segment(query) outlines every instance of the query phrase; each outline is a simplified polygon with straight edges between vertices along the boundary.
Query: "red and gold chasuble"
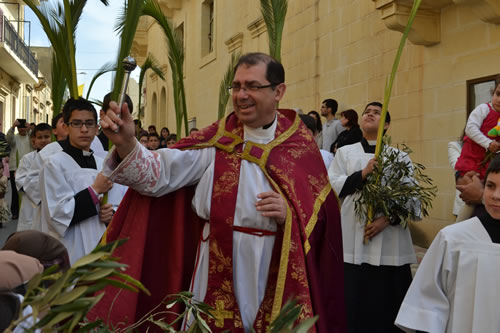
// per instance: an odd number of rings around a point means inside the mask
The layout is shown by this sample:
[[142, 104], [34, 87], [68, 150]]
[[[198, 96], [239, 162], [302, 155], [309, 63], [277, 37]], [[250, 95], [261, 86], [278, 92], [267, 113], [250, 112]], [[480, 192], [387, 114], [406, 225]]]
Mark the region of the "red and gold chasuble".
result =
[[[252, 142], [243, 142], [243, 125], [233, 113], [222, 120], [179, 142], [176, 148], [187, 149], [216, 148], [215, 166], [210, 218], [208, 287], [204, 302], [212, 306], [215, 319], [208, 322], [213, 332], [228, 330], [232, 332], [244, 332], [243, 325], [234, 290], [233, 267], [233, 226], [238, 188], [239, 173], [242, 159], [258, 165], [275, 191], [281, 194], [287, 201], [287, 216], [285, 224], [279, 227], [276, 236], [264, 298], [253, 325], [256, 332], [265, 332], [272, 320], [276, 318], [285, 302], [295, 297], [302, 306], [300, 321], [316, 315], [320, 316], [315, 328], [321, 332], [345, 332], [345, 318], [343, 284], [343, 254], [338, 200], [330, 185], [325, 167], [316, 144], [310, 132], [293, 110], [279, 110], [274, 140], [267, 144], [259, 144]], [[111, 227], [115, 230], [120, 229], [123, 222], [115, 222], [114, 218]]]

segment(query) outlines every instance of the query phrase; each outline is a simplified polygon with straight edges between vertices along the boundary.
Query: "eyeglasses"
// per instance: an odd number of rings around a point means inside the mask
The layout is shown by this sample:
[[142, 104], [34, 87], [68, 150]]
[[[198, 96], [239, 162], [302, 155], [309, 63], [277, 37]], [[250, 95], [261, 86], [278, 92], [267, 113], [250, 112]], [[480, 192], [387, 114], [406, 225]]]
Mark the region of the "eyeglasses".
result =
[[257, 85], [255, 84], [247, 86], [243, 86], [243, 87], [239, 85], [232, 85], [228, 87], [229, 92], [237, 93], [242, 89], [247, 92], [249, 91], [251, 92], [255, 92], [261, 89], [272, 87], [273, 87], [279, 84], [275, 83], [271, 83], [273, 84], [263, 85]]
[[79, 120], [76, 120], [66, 123], [71, 126], [73, 128], [82, 128], [82, 127], [84, 124], [88, 129], [96, 127], [96, 121], [94, 120], [89, 120], [83, 121]]

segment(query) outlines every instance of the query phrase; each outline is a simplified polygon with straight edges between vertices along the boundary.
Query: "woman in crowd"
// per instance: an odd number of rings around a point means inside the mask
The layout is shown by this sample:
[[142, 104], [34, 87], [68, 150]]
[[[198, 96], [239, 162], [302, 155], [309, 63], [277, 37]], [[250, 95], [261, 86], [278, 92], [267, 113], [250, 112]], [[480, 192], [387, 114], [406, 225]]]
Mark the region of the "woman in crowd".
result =
[[356, 111], [352, 109], [349, 109], [341, 112], [341, 119], [340, 119], [342, 126], [347, 129], [340, 133], [335, 142], [331, 146], [330, 150], [334, 155], [337, 149], [343, 146], [353, 144], [361, 141], [363, 135], [360, 128], [358, 124], [358, 116]]

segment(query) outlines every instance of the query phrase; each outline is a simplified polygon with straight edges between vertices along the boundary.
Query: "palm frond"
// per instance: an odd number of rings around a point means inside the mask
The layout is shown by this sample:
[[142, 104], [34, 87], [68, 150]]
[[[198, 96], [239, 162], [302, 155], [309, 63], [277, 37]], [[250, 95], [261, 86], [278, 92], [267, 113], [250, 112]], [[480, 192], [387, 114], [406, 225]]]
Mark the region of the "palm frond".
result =
[[261, 13], [265, 22], [267, 28], [269, 40], [269, 51], [270, 55], [276, 59], [281, 62], [281, 44], [284, 25], [288, 7], [288, 0], [260, 0], [261, 8]]
[[128, 56], [130, 52], [137, 27], [142, 11], [144, 4], [144, 0], [128, 0], [124, 5], [123, 10], [119, 18], [122, 26], [121, 30], [119, 30], [120, 34], [120, 46], [116, 61], [117, 67], [113, 89], [111, 96], [113, 100], [117, 100], [123, 83], [124, 73], [124, 67], [121, 65], [124, 58]]
[[53, 116], [56, 116], [62, 110], [64, 94], [67, 87], [67, 83], [63, 72], [54, 52], [53, 51], [51, 69], [52, 82], [51, 93], [51, 97], [53, 105]]
[[231, 55], [231, 59], [220, 85], [219, 92], [218, 119], [223, 118], [226, 112], [226, 108], [229, 100], [230, 93], [228, 89], [232, 82], [234, 78], [234, 69], [241, 54], [242, 53], [238, 52]]
[[86, 98], [88, 101], [93, 86], [96, 80], [101, 76], [107, 73], [112, 71], [116, 71], [116, 64], [111, 62], [107, 62], [109, 63], [104, 64], [94, 75], [89, 85]]
[[185, 95], [183, 72], [184, 53], [183, 46], [183, 42], [180, 35], [175, 30], [172, 24], [163, 13], [160, 6], [156, 0], [146, 0], [143, 10], [143, 15], [149, 16], [156, 20], [164, 32], [167, 40], [169, 64], [171, 68], [173, 87], [174, 107], [176, 115], [176, 121], [178, 140], [180, 137], [182, 127], [184, 123], [185, 135], [188, 135], [187, 111]]
[[144, 81], [144, 79], [146, 71], [150, 69], [163, 80], [165, 80], [165, 76], [162, 69], [159, 66], [158, 62], [154, 56], [150, 53], [149, 53], [145, 60], [143, 65], [141, 66], [141, 70], [139, 76], [139, 92], [138, 111], [139, 109], [138, 116], [139, 120], [140, 118], [140, 112], [142, 96], [142, 89]]

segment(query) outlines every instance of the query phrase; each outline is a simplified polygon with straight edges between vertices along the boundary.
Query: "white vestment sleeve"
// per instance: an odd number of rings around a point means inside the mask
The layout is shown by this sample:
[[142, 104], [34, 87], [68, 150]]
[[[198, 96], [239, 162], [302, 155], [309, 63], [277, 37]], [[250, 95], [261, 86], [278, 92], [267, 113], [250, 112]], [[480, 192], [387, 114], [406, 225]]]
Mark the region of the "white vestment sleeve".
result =
[[452, 266], [452, 258], [448, 255], [447, 242], [441, 231], [434, 240], [424, 257], [418, 269], [414, 279], [407, 293], [399, 311], [395, 324], [406, 332], [414, 332], [417, 330], [431, 333], [446, 332], [450, 309], [450, 303], [447, 295], [449, 287], [453, 288], [454, 281], [450, 277], [450, 270]]
[[487, 117], [489, 112], [489, 108], [487, 104], [481, 104], [472, 111], [469, 116], [465, 130], [465, 134], [476, 143], [482, 147], [488, 150], [489, 145], [493, 140], [489, 138], [484, 134], [480, 130], [480, 126], [481, 128], [483, 122]]
[[135, 148], [118, 164], [118, 154], [113, 148], [104, 162], [103, 170], [103, 174], [109, 177], [113, 182], [128, 186], [133, 189], [144, 195], [155, 196], [161, 196], [186, 186], [195, 184], [199, 181], [210, 164], [214, 160], [215, 152], [215, 148], [209, 148], [194, 150], [182, 150], [165, 148], [154, 151], [149, 151], [137, 142]]

